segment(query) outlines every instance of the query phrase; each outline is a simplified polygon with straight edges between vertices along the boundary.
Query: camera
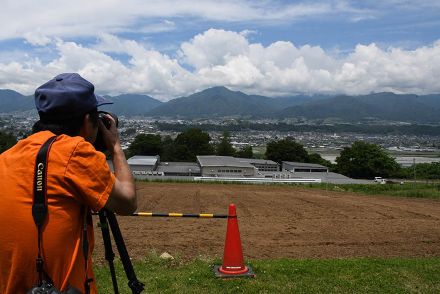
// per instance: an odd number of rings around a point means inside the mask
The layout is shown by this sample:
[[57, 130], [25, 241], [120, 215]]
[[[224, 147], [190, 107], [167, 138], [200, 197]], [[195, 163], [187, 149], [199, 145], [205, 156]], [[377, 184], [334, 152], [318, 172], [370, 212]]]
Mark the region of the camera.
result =
[[43, 280], [42, 284], [33, 288], [26, 293], [29, 294], [81, 294], [81, 292], [75, 288], [73, 287], [69, 287], [65, 292], [61, 292], [54, 287], [52, 283]]
[[[99, 116], [99, 120], [101, 120], [107, 129], [110, 129], [111, 123], [109, 119], [105, 116], [107, 114], [111, 116], [115, 121], [116, 123], [116, 127], [118, 127], [118, 117], [113, 113], [108, 112], [104, 111], [98, 111]], [[104, 141], [102, 133], [98, 128], [98, 131], [95, 143], [93, 144], [96, 150], [99, 151], [103, 152], [107, 151], [107, 148]]]

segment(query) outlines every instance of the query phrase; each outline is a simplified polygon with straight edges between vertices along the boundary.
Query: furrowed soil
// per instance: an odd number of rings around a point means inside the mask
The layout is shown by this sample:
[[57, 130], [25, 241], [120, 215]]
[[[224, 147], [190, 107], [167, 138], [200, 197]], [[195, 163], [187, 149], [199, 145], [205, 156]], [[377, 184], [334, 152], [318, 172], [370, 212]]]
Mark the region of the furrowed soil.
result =
[[[163, 212], [228, 214], [228, 204], [234, 203], [236, 207], [244, 257], [256, 259], [293, 258], [297, 259], [312, 258], [384, 257], [425, 257], [440, 256], [440, 201], [436, 200], [380, 196], [368, 196], [343, 192], [336, 192], [289, 186], [178, 183], [155, 183], [137, 182], [138, 212]], [[222, 258], [223, 254], [227, 223], [226, 219], [165, 218], [161, 217], [118, 216], [119, 224], [130, 256], [134, 259], [142, 259], [153, 251], [159, 254], [165, 252], [187, 259], [197, 257]], [[95, 246], [94, 261], [102, 262], [104, 254], [101, 231], [95, 226]], [[99, 218], [94, 217], [95, 224]]]

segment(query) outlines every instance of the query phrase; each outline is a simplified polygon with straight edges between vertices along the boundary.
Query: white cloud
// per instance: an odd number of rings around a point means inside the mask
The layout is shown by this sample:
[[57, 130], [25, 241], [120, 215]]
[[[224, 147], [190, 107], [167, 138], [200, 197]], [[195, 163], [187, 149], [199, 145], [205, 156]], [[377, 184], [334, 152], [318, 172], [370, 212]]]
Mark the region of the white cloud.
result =
[[186, 18], [192, 21], [206, 20], [210, 21], [259, 23], [264, 22], [291, 22], [308, 17], [327, 15], [333, 16], [341, 14], [358, 19], [371, 17], [372, 11], [367, 9], [354, 8], [355, 4], [340, 0], [302, 1], [287, 3], [282, 1], [216, 0], [197, 1], [189, 0], [152, 0], [148, 1], [140, 0], [97, 0], [93, 1], [81, 0], [60, 3], [54, 0], [41, 0], [37, 2], [32, 0], [23, 0], [15, 1], [7, 0], [2, 2], [2, 8], [0, 12], [0, 18], [5, 25], [0, 26], [0, 40], [19, 38], [25, 38], [33, 44], [47, 44], [47, 38], [58, 37], [65, 38], [94, 36], [104, 33], [114, 34], [124, 32], [155, 33], [173, 30], [180, 26], [175, 23]]
[[209, 66], [215, 66], [224, 64], [226, 60], [229, 56], [235, 56], [248, 53], [246, 52], [249, 48], [249, 44], [246, 38], [241, 34], [235, 32], [211, 29], [204, 33], [196, 36], [188, 42], [184, 42], [181, 46], [181, 50], [178, 54], [184, 62], [195, 67], [197, 69], [203, 68]]
[[176, 29], [176, 25], [175, 22], [168, 20], [164, 20], [156, 23], [150, 24], [149, 24], [136, 28], [132, 31], [136, 33], [143, 33], [147, 34], [152, 33], [160, 33], [172, 31]]
[[44, 35], [41, 31], [37, 30], [37, 32], [33, 32], [31, 33], [29, 32], [24, 34], [24, 39], [30, 44], [36, 46], [43, 46], [47, 45], [51, 43], [51, 39]]
[[[0, 60], [0, 88], [10, 88], [26, 94], [31, 94], [37, 86], [61, 72], [78, 72], [94, 83], [98, 92], [111, 94], [128, 93], [144, 93], [163, 100], [190, 94], [210, 86], [223, 85], [248, 93], [275, 96], [302, 93], [336, 93], [359, 94], [382, 91], [423, 94], [428, 93], [440, 93], [440, 84], [437, 79], [440, 75], [440, 40], [430, 45], [411, 50], [392, 48], [382, 49], [375, 44], [357, 45], [350, 54], [342, 56], [335, 55], [317, 46], [304, 45], [299, 47], [290, 42], [275, 42], [266, 46], [258, 43], [251, 43], [243, 33], [223, 30], [210, 29], [182, 43], [174, 57], [161, 53], [133, 40], [122, 39], [113, 35], [102, 34], [96, 44], [87, 46], [52, 38], [51, 44], [58, 55], [48, 62], [43, 62], [37, 58], [28, 58], [21, 62], [9, 60], [5, 54]], [[112, 55], [116, 53], [128, 56], [128, 62], [122, 62]]]

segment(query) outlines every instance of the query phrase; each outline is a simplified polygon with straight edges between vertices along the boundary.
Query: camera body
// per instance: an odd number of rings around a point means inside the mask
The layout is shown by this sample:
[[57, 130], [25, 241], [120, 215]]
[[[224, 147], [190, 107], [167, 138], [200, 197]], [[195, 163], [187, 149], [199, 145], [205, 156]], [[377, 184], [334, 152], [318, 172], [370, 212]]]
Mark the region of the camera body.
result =
[[54, 287], [52, 283], [43, 280], [42, 284], [33, 288], [26, 293], [29, 294], [81, 294], [81, 292], [75, 288], [71, 287], [69, 287], [66, 291], [62, 292], [61, 292]]
[[[98, 111], [99, 115], [99, 120], [101, 120], [107, 129], [110, 129], [111, 124], [110, 120], [104, 115], [106, 114], [110, 115], [115, 121], [116, 123], [116, 127], [118, 127], [118, 118], [116, 114], [104, 111]], [[102, 133], [98, 128], [98, 131], [95, 143], [93, 144], [96, 150], [99, 151], [103, 152], [107, 151], [107, 148], [103, 139]]]

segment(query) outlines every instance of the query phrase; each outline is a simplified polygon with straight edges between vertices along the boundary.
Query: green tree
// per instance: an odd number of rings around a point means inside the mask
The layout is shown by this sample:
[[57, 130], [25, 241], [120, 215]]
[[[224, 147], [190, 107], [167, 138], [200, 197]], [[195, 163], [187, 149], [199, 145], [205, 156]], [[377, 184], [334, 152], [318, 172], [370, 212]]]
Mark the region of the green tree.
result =
[[355, 178], [365, 178], [370, 179], [377, 176], [387, 177], [395, 173], [399, 168], [399, 167], [394, 158], [390, 156], [379, 146], [361, 141], [355, 141], [351, 147], [347, 147], [342, 150], [339, 157], [336, 158], [337, 166], [337, 171], [347, 176]]
[[235, 152], [235, 150], [232, 145], [230, 141], [230, 134], [228, 131], [224, 131], [220, 141], [217, 145], [216, 152], [217, 155], [222, 156], [234, 156]]
[[176, 152], [176, 148], [175, 144], [173, 140], [170, 136], [165, 136], [162, 141], [162, 154], [160, 155], [161, 159], [161, 161], [177, 161]]
[[17, 139], [11, 134], [9, 133], [5, 133], [1, 131], [0, 132], [0, 153], [2, 153], [13, 146], [17, 143]]
[[268, 142], [267, 146], [265, 156], [267, 160], [272, 160], [280, 164], [283, 161], [306, 162], [308, 161], [308, 154], [302, 145], [296, 142], [291, 138], [287, 138], [281, 140]]
[[246, 146], [240, 150], [236, 152], [235, 157], [244, 158], [253, 158], [253, 151], [252, 146], [248, 145], [249, 146]]
[[401, 168], [393, 175], [393, 177], [400, 178], [415, 179], [429, 179], [440, 179], [440, 162], [435, 162], [431, 163], [426, 163], [416, 164], [409, 167]]
[[131, 144], [128, 149], [128, 153], [129, 157], [136, 155], [161, 155], [162, 151], [162, 144], [160, 135], [148, 134], [141, 134], [136, 136], [134, 140]]
[[333, 164], [329, 161], [321, 157], [321, 155], [317, 153], [312, 153], [308, 155], [308, 162], [311, 163], [319, 164], [330, 168], [331, 169], [335, 169], [335, 165]]
[[176, 158], [181, 161], [186, 161], [184, 160], [192, 161], [196, 162], [196, 155], [210, 155], [214, 154], [214, 148], [210, 143], [211, 139], [208, 133], [206, 133], [201, 130], [197, 128], [190, 128], [179, 134], [174, 141], [176, 150]]

